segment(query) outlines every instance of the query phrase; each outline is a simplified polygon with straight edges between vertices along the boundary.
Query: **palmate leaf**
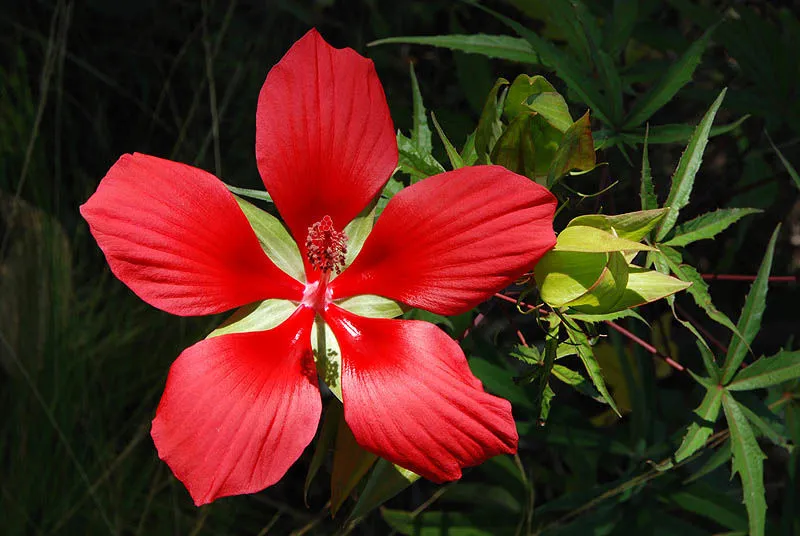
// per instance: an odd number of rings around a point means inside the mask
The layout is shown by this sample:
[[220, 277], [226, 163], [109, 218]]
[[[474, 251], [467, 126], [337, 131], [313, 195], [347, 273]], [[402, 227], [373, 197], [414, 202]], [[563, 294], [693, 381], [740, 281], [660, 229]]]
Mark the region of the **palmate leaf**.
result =
[[706, 113], [696, 128], [685, 150], [673, 175], [669, 194], [664, 206], [668, 208], [668, 212], [660, 224], [656, 232], [656, 239], [661, 242], [672, 229], [676, 222], [680, 210], [688, 204], [695, 177], [701, 165], [703, 153], [707, 144], [711, 127], [717, 112], [724, 98], [726, 90], [723, 90]]
[[730, 209], [721, 209], [704, 214], [690, 221], [675, 227], [673, 238], [662, 243], [671, 246], [685, 246], [689, 244], [700, 240], [711, 239], [745, 216], [752, 214], [762, 212], [758, 209], [748, 208], [732, 208]]
[[367, 46], [374, 46], [386, 44], [413, 44], [428, 45], [468, 53], [480, 54], [488, 57], [530, 64], [540, 64], [540, 58], [526, 40], [521, 38], [503, 35], [476, 34], [470, 35], [454, 34], [450, 35], [424, 36], [404, 36], [387, 38], [374, 41]]
[[671, 67], [645, 95], [639, 98], [625, 119], [624, 128], [632, 128], [640, 125], [673, 98], [676, 93], [687, 83], [692, 79], [692, 75], [699, 64], [708, 42], [716, 26], [712, 26], [697, 40], [690, 46], [677, 62], [673, 63]]
[[687, 458], [703, 447], [713, 431], [714, 426], [719, 416], [724, 390], [716, 386], [711, 386], [707, 391], [701, 403], [694, 412], [698, 420], [697, 422], [692, 422], [689, 426], [681, 444], [676, 452], [674, 456], [676, 462], [680, 462]]
[[766, 457], [760, 448], [751, 427], [740, 405], [731, 395], [726, 393], [723, 399], [723, 406], [727, 422], [730, 430], [733, 455], [732, 469], [734, 474], [738, 473], [742, 482], [744, 501], [748, 513], [749, 535], [754, 536], [763, 536], [765, 529], [766, 511], [765, 492], [763, 480], [763, 461]]
[[768, 289], [768, 280], [772, 265], [775, 246], [780, 226], [778, 226], [773, 233], [755, 280], [752, 285], [744, 304], [737, 326], [742, 338], [734, 338], [729, 346], [722, 372], [722, 383], [727, 384], [732, 379], [749, 351], [749, 347], [760, 329], [762, 316], [766, 306], [766, 297]]

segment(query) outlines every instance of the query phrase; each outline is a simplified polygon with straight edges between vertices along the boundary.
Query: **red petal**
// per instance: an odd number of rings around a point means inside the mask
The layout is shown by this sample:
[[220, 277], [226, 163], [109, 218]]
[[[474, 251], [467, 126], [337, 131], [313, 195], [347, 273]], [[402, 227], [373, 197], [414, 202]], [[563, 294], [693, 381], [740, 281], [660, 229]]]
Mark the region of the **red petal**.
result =
[[327, 215], [332, 218], [335, 228], [340, 231], [377, 195], [397, 165], [398, 155], [394, 129], [383, 90], [372, 62], [350, 49], [336, 49], [327, 44], [315, 30], [311, 30], [295, 44], [269, 73], [259, 96], [257, 115], [256, 154], [261, 176], [279, 211], [299, 244], [304, 245], [309, 227]]
[[495, 455], [516, 452], [518, 437], [509, 402], [485, 393], [479, 380], [472, 375], [460, 347], [435, 325], [424, 322], [365, 318], [331, 305], [326, 316], [342, 351], [342, 388], [345, 418], [357, 441], [363, 448], [435, 482], [441, 482], [461, 478], [461, 468], [476, 465]]
[[221, 182], [209, 173], [186, 165], [142, 154], [122, 156], [111, 168], [96, 191], [80, 210], [98, 244], [103, 251], [113, 273], [147, 303], [176, 315], [200, 315], [217, 313], [266, 298], [301, 299], [303, 286], [274, 265], [263, 252], [256, 236], [233, 196]]
[[310, 328], [314, 314], [312, 310], [302, 307], [284, 323], [270, 331], [231, 334], [204, 340], [184, 351], [171, 367], [165, 390], [152, 425], [151, 433], [160, 456], [187, 488], [198, 506], [224, 496], [257, 492], [277, 482], [302, 453], [315, 434], [321, 411], [321, 401], [310, 344]]
[[557, 200], [547, 189], [499, 166], [475, 166], [430, 177], [403, 190], [391, 199], [353, 264], [330, 284], [336, 299], [359, 294], [376, 294], [440, 314], [451, 315], [466, 311], [488, 298], [531, 269], [556, 242], [552, 224]]

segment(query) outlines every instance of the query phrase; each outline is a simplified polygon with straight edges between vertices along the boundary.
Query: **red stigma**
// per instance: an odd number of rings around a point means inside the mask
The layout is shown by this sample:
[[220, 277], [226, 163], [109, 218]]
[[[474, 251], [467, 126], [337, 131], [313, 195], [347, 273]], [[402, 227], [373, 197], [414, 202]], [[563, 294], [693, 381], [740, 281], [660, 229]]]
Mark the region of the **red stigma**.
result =
[[335, 270], [337, 274], [341, 272], [344, 266], [347, 250], [347, 237], [344, 233], [335, 230], [331, 218], [326, 215], [318, 222], [309, 227], [306, 242], [307, 256], [310, 263], [314, 268], [323, 272], [330, 272]]

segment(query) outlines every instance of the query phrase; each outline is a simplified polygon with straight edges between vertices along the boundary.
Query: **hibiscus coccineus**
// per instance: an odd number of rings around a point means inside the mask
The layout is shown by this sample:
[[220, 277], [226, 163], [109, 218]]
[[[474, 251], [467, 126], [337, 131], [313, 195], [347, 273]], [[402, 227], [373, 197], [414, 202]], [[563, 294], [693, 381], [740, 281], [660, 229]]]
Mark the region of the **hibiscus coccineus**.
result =
[[345, 419], [360, 447], [437, 483], [459, 478], [463, 467], [476, 465], [495, 455], [516, 452], [518, 438], [509, 402], [486, 393], [471, 372], [460, 346], [432, 323], [361, 316], [346, 309], [345, 299], [361, 295], [379, 296], [446, 316], [466, 312], [525, 273], [556, 243], [552, 225], [556, 199], [544, 188], [499, 166], [467, 167], [427, 178], [401, 191], [389, 201], [354, 260], [346, 265], [347, 237], [343, 230], [378, 195], [398, 164], [398, 151], [391, 117], [373, 63], [350, 49], [333, 49], [313, 29], [300, 39], [268, 74], [258, 99], [256, 147], [258, 170], [303, 259], [304, 276], [292, 277], [269, 258], [235, 197], [219, 179], [197, 168], [142, 154], [124, 155], [115, 163], [81, 211], [114, 274], [148, 304], [178, 316], [214, 314], [270, 299], [289, 300], [292, 312], [276, 328], [212, 336], [186, 349], [172, 365], [151, 431], [158, 452], [200, 506], [222, 496], [255, 492], [276, 483], [315, 437], [323, 404], [311, 341], [312, 325], [325, 321], [341, 349], [340, 385]]

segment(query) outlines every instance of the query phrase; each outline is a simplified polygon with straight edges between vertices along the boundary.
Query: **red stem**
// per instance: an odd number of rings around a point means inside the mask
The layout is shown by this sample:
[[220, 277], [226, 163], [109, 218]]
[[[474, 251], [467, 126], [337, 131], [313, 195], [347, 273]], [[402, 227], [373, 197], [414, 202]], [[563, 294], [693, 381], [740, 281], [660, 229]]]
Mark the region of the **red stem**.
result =
[[[728, 274], [701, 274], [701, 277], [705, 280], [736, 281], [754, 281], [757, 277], [752, 275]], [[770, 276], [768, 279], [769, 282], [788, 282], [792, 283], [797, 282], [797, 276]]]

